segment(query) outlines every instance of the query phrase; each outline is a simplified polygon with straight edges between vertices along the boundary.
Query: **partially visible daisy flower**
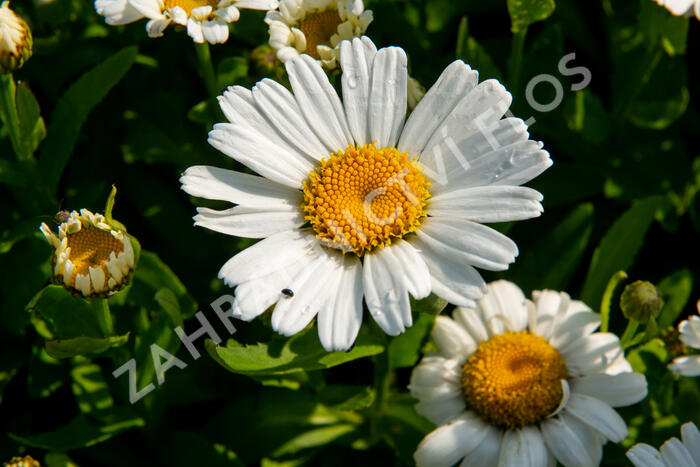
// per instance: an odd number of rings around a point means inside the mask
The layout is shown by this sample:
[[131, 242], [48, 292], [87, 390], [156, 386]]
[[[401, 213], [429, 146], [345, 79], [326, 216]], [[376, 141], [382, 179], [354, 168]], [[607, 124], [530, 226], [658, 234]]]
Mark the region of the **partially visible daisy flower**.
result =
[[365, 10], [363, 0], [280, 0], [279, 10], [270, 7], [265, 20], [269, 27], [269, 43], [277, 52], [278, 57], [283, 63], [300, 54], [305, 53], [320, 61], [325, 69], [334, 69], [338, 66], [340, 42], [362, 36], [373, 19], [372, 10]]
[[[472, 305], [482, 294], [485, 284], [474, 266], [489, 270], [505, 270], [519, 253], [514, 241], [481, 223], [534, 218], [542, 213], [541, 196], [536, 190], [520, 186], [547, 169], [552, 163], [541, 142], [530, 141], [526, 125], [518, 118], [502, 118], [512, 97], [495, 79], [478, 84], [478, 73], [459, 60], [448, 66], [406, 121], [407, 91], [407, 60], [404, 50], [394, 47], [378, 50], [367, 37], [341, 42], [342, 102], [319, 63], [305, 53], [286, 62], [286, 67], [294, 94], [275, 81], [264, 79], [250, 90], [234, 85], [220, 99], [222, 111], [231, 123], [217, 124], [209, 136], [210, 144], [263, 177], [203, 165], [188, 168], [181, 179], [182, 188], [192, 196], [227, 201], [238, 205], [222, 212], [199, 207], [194, 224], [230, 235], [264, 239], [230, 259], [218, 273], [228, 286], [236, 287], [233, 316], [250, 321], [274, 305], [272, 328], [288, 337], [304, 329], [317, 315], [320, 340], [326, 350], [346, 350], [352, 346], [362, 323], [363, 297], [374, 320], [388, 335], [397, 335], [413, 324], [409, 294], [419, 300], [432, 293], [458, 305]], [[293, 296], [280, 292], [285, 289], [293, 290]]]
[[30, 456], [21, 457], [13, 457], [10, 461], [3, 464], [4, 467], [41, 467], [41, 464]]
[[58, 236], [44, 223], [40, 225], [40, 230], [54, 249], [52, 259], [55, 280], [68, 289], [87, 297], [115, 292], [125, 285], [134, 268], [134, 252], [130, 241], [125, 232], [110, 226], [104, 216], [82, 209], [79, 213], [75, 211], [58, 213], [57, 219], [62, 221], [58, 228]]
[[[696, 349], [700, 349], [700, 316], [692, 316], [687, 320], [682, 321], [678, 326], [681, 342], [687, 346]], [[677, 374], [691, 377], [700, 376], [700, 355], [692, 355], [690, 356], [683, 356], [675, 358], [669, 366], [670, 370]], [[700, 300], [697, 304], [698, 311], [700, 314]]]
[[223, 43], [228, 39], [229, 31], [228, 24], [237, 21], [241, 15], [239, 9], [250, 9], [265, 10], [277, 8], [278, 0], [95, 0], [95, 8], [100, 15], [104, 16], [107, 24], [116, 25], [126, 24], [145, 18], [149, 19], [146, 28], [150, 37], [160, 37], [167, 26], [171, 23], [187, 26], [188, 35], [197, 43], [208, 42], [212, 44]]
[[432, 334], [439, 354], [426, 356], [413, 371], [409, 388], [413, 396], [419, 400], [416, 410], [439, 427], [423, 438], [414, 456], [418, 466], [450, 466], [461, 460], [464, 466], [548, 466], [558, 462], [565, 466], [598, 466], [601, 460], [602, 448], [606, 441], [621, 442], [629, 435], [626, 424], [613, 408], [635, 404], [647, 395], [647, 385], [644, 375], [632, 372], [615, 334], [594, 332], [600, 324], [600, 317], [580, 301], [572, 300], [566, 293], [547, 290], [533, 292], [533, 301], [527, 300], [516, 284], [505, 281], [489, 283], [486, 293], [473, 309], [456, 308], [452, 318], [438, 315]]
[[659, 450], [645, 443], [639, 443], [634, 445], [631, 449], [627, 451], [627, 456], [635, 467], [700, 467], [700, 431], [694, 423], [690, 422], [681, 426], [681, 441], [674, 437], [671, 438], [662, 445]]
[[678, 16], [682, 15], [687, 16], [691, 16], [695, 14], [696, 18], [700, 19], [700, 0], [654, 0], [660, 5], [665, 7], [674, 15]]
[[9, 2], [5, 1], [0, 4], [0, 74], [10, 73], [19, 68], [31, 57], [32, 53], [33, 38], [30, 30], [25, 21], [9, 8]]

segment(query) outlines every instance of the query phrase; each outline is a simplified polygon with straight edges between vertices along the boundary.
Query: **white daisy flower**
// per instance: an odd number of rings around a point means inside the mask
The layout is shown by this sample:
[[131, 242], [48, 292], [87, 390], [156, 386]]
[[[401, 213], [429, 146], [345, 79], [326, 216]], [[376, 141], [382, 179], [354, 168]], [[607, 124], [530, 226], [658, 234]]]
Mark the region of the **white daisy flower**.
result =
[[[681, 342], [687, 346], [696, 349], [700, 349], [700, 316], [691, 316], [690, 318], [679, 323], [678, 327]], [[700, 376], [700, 355], [693, 355], [691, 356], [683, 356], [675, 358], [669, 366], [670, 370], [677, 374], [691, 377]], [[698, 313], [700, 313], [700, 300], [697, 304]]]
[[666, 441], [659, 450], [645, 443], [640, 443], [636, 444], [627, 452], [627, 456], [632, 463], [637, 467], [700, 467], [700, 432], [694, 423], [690, 422], [681, 426], [681, 432], [682, 442], [674, 437]]
[[655, 0], [657, 4], [666, 7], [673, 15], [680, 16], [682, 15], [687, 16], [691, 16], [695, 14], [696, 18], [700, 19], [700, 0]]
[[223, 43], [228, 39], [229, 31], [228, 24], [237, 21], [240, 15], [239, 9], [250, 9], [265, 10], [277, 8], [278, 0], [95, 0], [95, 7], [99, 15], [104, 16], [107, 24], [116, 25], [126, 24], [145, 18], [149, 19], [146, 28], [150, 37], [161, 37], [165, 29], [171, 22], [187, 27], [187, 33], [197, 43], [202, 43], [206, 41], [212, 44]]
[[[413, 324], [408, 294], [419, 300], [432, 293], [458, 305], [471, 305], [482, 295], [484, 283], [474, 266], [494, 271], [507, 269], [518, 253], [515, 243], [500, 233], [481, 224], [537, 217], [542, 210], [540, 193], [520, 185], [537, 176], [553, 163], [540, 142], [530, 141], [525, 123], [517, 118], [501, 119], [512, 98], [495, 79], [478, 84], [478, 73], [459, 60], [449, 65], [406, 121], [407, 82], [406, 55], [399, 47], [378, 50], [367, 37], [341, 43], [342, 102], [319, 64], [306, 53], [288, 61], [286, 67], [294, 93], [272, 80], [264, 79], [250, 90], [234, 85], [220, 99], [221, 108], [231, 123], [217, 124], [209, 136], [210, 144], [262, 176], [203, 166], [189, 167], [180, 180], [185, 191], [193, 196], [228, 201], [238, 205], [222, 212], [199, 207], [194, 224], [231, 235], [265, 239], [234, 256], [221, 269], [218, 276], [237, 291], [233, 314], [240, 319], [251, 320], [276, 303], [271, 326], [287, 337], [305, 328], [317, 314], [320, 340], [326, 350], [345, 350], [351, 347], [361, 326], [363, 297], [374, 320], [388, 335], [397, 335]], [[290, 288], [293, 297], [280, 292]]]
[[269, 43], [277, 52], [278, 59], [284, 62], [302, 53], [310, 55], [321, 62], [326, 69], [337, 68], [340, 43], [344, 40], [351, 40], [364, 34], [373, 19], [372, 10], [365, 10], [363, 0], [280, 0], [279, 11], [272, 7], [264, 19], [269, 26]]
[[625, 422], [612, 407], [628, 406], [641, 400], [648, 394], [645, 376], [632, 372], [615, 334], [594, 332], [600, 324], [600, 317], [582, 302], [573, 300], [565, 293], [548, 290], [533, 292], [533, 301], [527, 300], [516, 284], [504, 281], [490, 283], [486, 293], [473, 309], [456, 308], [452, 317], [438, 316], [432, 334], [439, 354], [424, 357], [413, 372], [409, 388], [413, 396], [419, 400], [415, 410], [439, 426], [422, 440], [414, 456], [418, 466], [450, 466], [461, 460], [463, 466], [553, 466], [556, 461], [565, 466], [598, 466], [601, 460], [602, 448], [606, 441], [621, 442], [629, 435]]
[[40, 225], [40, 230], [54, 249], [52, 259], [55, 280], [73, 292], [79, 293], [86, 297], [113, 293], [125, 285], [135, 266], [134, 252], [130, 241], [124, 231], [112, 228], [102, 214], [94, 214], [86, 209], [81, 209], [80, 213], [63, 211], [56, 216], [60, 223], [57, 236], [44, 222]]
[[9, 1], [4, 1], [0, 3], [0, 74], [10, 73], [15, 70], [20, 68], [32, 55], [33, 38], [30, 29], [25, 21], [14, 12], [9, 6]]

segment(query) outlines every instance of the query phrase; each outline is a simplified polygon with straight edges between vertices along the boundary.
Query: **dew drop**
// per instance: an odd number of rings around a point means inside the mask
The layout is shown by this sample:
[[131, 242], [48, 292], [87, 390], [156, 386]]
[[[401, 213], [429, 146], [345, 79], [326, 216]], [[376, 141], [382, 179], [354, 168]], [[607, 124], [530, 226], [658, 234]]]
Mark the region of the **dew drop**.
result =
[[349, 87], [352, 89], [356, 88], [358, 84], [358, 80], [354, 76], [350, 76], [347, 82], [348, 87]]

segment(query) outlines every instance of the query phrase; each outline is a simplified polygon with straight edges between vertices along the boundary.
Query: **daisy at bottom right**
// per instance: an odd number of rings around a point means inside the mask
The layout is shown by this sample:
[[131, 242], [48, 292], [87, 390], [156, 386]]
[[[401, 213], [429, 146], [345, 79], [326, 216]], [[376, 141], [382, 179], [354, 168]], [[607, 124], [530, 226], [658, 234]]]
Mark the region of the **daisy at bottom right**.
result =
[[642, 443], [635, 444], [627, 453], [629, 460], [637, 467], [700, 467], [700, 431], [694, 423], [690, 422], [681, 426], [681, 435], [682, 441], [677, 438], [673, 437], [666, 441], [658, 450], [648, 444]]
[[425, 356], [412, 373], [409, 389], [418, 402], [415, 410], [437, 426], [418, 446], [414, 458], [418, 466], [450, 466], [460, 461], [462, 466], [553, 466], [557, 462], [565, 466], [598, 466], [602, 457], [602, 447], [607, 441], [622, 442], [628, 435], [626, 423], [613, 408], [635, 404], [647, 396], [647, 383], [644, 375], [634, 372], [625, 358], [617, 335], [596, 331], [600, 324], [600, 317], [581, 301], [573, 300], [566, 293], [549, 290], [535, 291], [530, 301], [514, 283], [496, 280], [488, 285], [486, 293], [474, 308], [456, 307], [452, 317], [438, 316], [431, 336], [438, 350], [436, 354]]

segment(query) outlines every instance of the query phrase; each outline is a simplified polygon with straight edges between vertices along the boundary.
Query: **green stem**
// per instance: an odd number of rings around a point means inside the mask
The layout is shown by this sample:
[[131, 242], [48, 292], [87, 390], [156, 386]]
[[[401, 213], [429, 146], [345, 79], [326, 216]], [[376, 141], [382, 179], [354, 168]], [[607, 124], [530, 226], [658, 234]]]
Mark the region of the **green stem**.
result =
[[626, 328], [620, 340], [621, 347], [624, 349], [627, 348], [632, 341], [635, 334], [639, 326], [639, 322], [635, 320], [629, 320]]
[[522, 64], [527, 28], [525, 27], [514, 34], [511, 45], [511, 53], [509, 63], [509, 75], [511, 91], [513, 95], [518, 95], [520, 90], [520, 84], [522, 68]]
[[384, 409], [386, 398], [389, 393], [391, 370], [389, 356], [388, 340], [385, 334], [382, 332], [385, 347], [385, 351], [373, 357], [374, 369], [374, 379], [375, 399], [371, 409], [370, 432], [370, 437], [372, 444], [379, 442], [383, 434], [382, 423], [382, 416]]
[[612, 276], [607, 285], [602, 298], [601, 305], [601, 321], [600, 332], [607, 332], [609, 327], [609, 319], [611, 306], [612, 296], [617, 286], [623, 279], [627, 278], [627, 274], [623, 271], [618, 271]]
[[13, 148], [18, 160], [24, 160], [27, 158], [24, 152], [21, 144], [20, 127], [19, 118], [17, 112], [15, 96], [16, 96], [16, 86], [11, 72], [6, 74], [0, 74], [0, 108], [2, 112], [3, 121], [7, 126]]
[[220, 93], [214, 68], [211, 56], [209, 44], [205, 42], [203, 43], [195, 43], [195, 49], [198, 61], [200, 74], [204, 82], [208, 94], [210, 114], [212, 121], [216, 121], [219, 116], [217, 109], [218, 109], [218, 103], [217, 98]]
[[98, 323], [101, 331], [106, 338], [114, 335], [113, 324], [109, 306], [107, 298], [95, 298], [92, 303], [95, 310]]

